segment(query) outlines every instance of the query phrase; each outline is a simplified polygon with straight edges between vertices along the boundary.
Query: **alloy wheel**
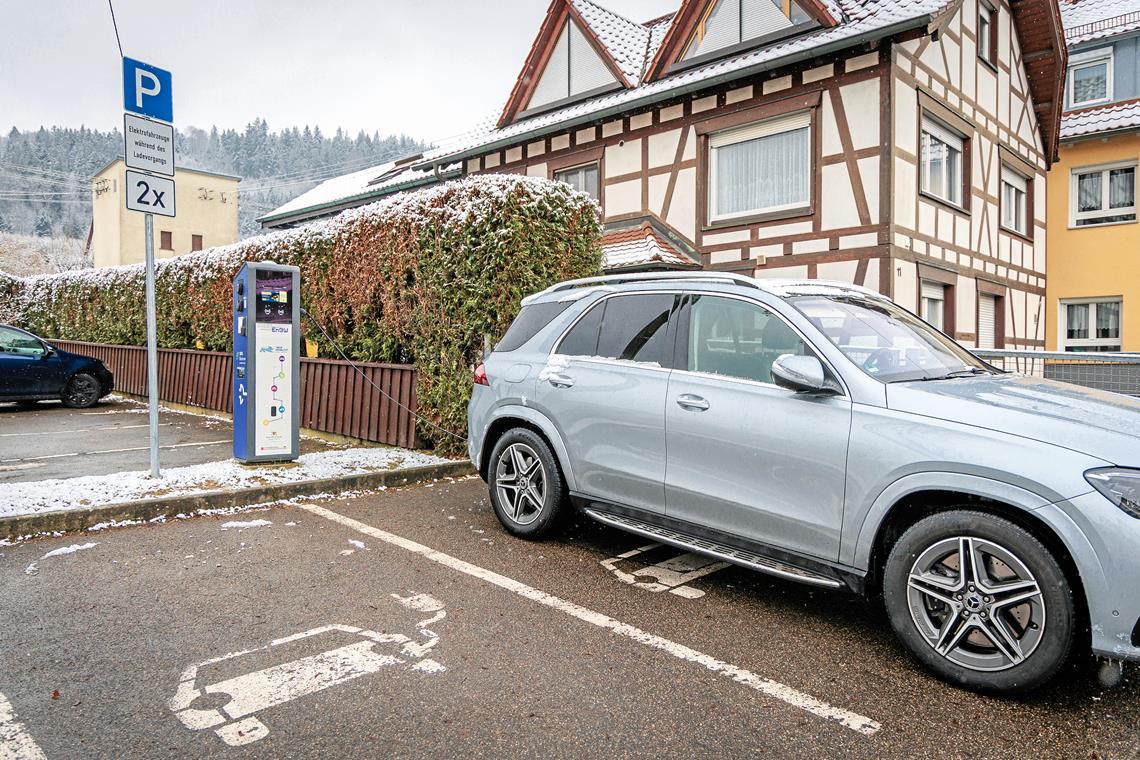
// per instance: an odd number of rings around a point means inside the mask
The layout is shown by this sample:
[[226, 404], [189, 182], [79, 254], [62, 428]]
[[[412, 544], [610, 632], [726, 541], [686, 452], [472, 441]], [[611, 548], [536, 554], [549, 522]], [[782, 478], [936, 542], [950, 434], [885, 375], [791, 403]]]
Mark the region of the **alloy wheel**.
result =
[[100, 389], [97, 381], [92, 376], [79, 374], [75, 376], [69, 383], [65, 392], [67, 402], [73, 406], [80, 407], [89, 405], [98, 399]]
[[514, 443], [503, 450], [496, 464], [495, 477], [495, 486], [503, 509], [511, 520], [520, 525], [528, 525], [538, 518], [546, 501], [547, 478], [545, 470], [537, 453], [529, 446], [523, 443]]
[[921, 553], [912, 566], [907, 581], [908, 606], [915, 626], [936, 653], [959, 666], [977, 671], [1001, 671], [1017, 666], [1032, 654], [1042, 639], [1046, 623], [1044, 599], [1040, 585], [1028, 568], [1012, 551], [992, 541], [970, 536], [957, 536], [938, 541]]

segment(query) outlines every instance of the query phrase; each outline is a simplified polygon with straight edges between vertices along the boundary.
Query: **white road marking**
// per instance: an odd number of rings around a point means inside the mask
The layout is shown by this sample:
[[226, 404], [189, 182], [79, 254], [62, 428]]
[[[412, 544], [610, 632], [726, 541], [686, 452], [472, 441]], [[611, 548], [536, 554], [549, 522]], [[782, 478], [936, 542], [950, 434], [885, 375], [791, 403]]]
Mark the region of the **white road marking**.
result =
[[704, 591], [683, 585], [729, 567], [729, 563], [718, 561], [703, 555], [678, 550], [675, 555], [652, 565], [638, 568], [631, 573], [619, 569], [617, 565], [623, 561], [662, 547], [660, 543], [649, 543], [600, 562], [602, 566], [611, 571], [622, 582], [653, 592], [668, 591], [683, 598], [694, 599], [704, 596]]
[[[139, 428], [148, 428], [146, 424], [138, 425], [117, 425], [88, 428], [66, 430], [50, 431], [35, 431], [29, 432], [0, 434], [0, 438], [45, 435], [56, 435], [76, 433], [84, 433], [105, 430], [123, 430]], [[172, 425], [172, 423], [160, 423], [158, 427], [168, 426]]]
[[46, 760], [42, 751], [26, 730], [23, 724], [18, 721], [13, 708], [11, 704], [4, 695], [0, 693], [0, 760]]
[[[255, 742], [268, 735], [269, 729], [253, 714], [394, 665], [407, 665], [411, 658], [410, 669], [429, 674], [445, 672], [447, 667], [423, 656], [438, 643], [438, 636], [425, 628], [422, 621], [418, 627], [427, 641], [422, 644], [400, 633], [379, 633], [345, 625], [333, 624], [277, 639], [260, 648], [229, 653], [189, 667], [183, 672], [175, 695], [168, 704], [182, 724], [192, 730], [212, 729], [228, 746], [239, 746]], [[334, 631], [356, 635], [359, 641], [320, 653], [206, 685], [196, 684], [200, 668]], [[227, 703], [216, 709], [197, 709], [193, 705], [203, 694], [223, 694], [231, 697]], [[378, 644], [400, 644], [400, 656], [373, 651]], [[435, 621], [445, 615], [441, 609]]]
[[766, 695], [825, 719], [834, 721], [860, 734], [871, 736], [880, 730], [881, 724], [872, 719], [827, 703], [798, 690], [700, 652], [684, 645], [647, 632], [603, 614], [562, 599], [492, 571], [472, 564], [413, 541], [382, 530], [316, 505], [298, 504], [299, 508], [425, 558], [559, 611], [582, 621], [613, 632], [686, 661], [695, 663]]
[[[41, 460], [114, 453], [121, 453], [150, 450], [148, 446], [136, 447], [106, 450], [83, 452], [75, 452], [34, 457], [18, 458], [0, 460], [0, 463], [37, 461]], [[232, 439], [225, 440], [167, 445], [159, 447], [166, 450], [190, 447], [197, 447], [230, 444]]]

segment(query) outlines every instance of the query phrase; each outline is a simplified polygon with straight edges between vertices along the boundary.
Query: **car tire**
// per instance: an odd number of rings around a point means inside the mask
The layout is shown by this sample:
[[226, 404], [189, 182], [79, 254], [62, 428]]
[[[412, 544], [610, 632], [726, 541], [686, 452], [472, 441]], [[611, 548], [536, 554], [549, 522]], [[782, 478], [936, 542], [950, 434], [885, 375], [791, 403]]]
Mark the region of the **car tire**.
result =
[[487, 478], [491, 502], [497, 517], [508, 532], [521, 538], [536, 540], [546, 537], [556, 530], [567, 512], [568, 493], [556, 457], [544, 439], [533, 431], [525, 428], [514, 428], [505, 433], [497, 442], [492, 452], [488, 468]]
[[95, 406], [102, 396], [102, 388], [97, 378], [87, 373], [77, 373], [72, 377], [64, 388], [61, 400], [66, 407], [73, 408], [89, 408]]
[[1033, 689], [1052, 679], [1068, 660], [1078, 628], [1076, 605], [1070, 583], [1056, 558], [1036, 537], [1014, 523], [988, 513], [962, 509], [935, 514], [919, 521], [905, 532], [893, 546], [883, 572], [883, 597], [891, 625], [904, 644], [924, 665], [949, 682], [971, 690], [988, 693], [1017, 693]]

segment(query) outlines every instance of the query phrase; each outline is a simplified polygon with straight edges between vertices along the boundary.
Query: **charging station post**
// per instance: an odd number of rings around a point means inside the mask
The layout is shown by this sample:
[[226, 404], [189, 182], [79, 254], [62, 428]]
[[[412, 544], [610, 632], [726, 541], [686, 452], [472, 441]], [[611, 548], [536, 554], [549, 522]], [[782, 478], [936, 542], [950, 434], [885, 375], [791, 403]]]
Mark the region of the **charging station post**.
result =
[[297, 267], [265, 262], [246, 262], [233, 281], [233, 457], [246, 463], [296, 460], [299, 455], [300, 399], [300, 272]]

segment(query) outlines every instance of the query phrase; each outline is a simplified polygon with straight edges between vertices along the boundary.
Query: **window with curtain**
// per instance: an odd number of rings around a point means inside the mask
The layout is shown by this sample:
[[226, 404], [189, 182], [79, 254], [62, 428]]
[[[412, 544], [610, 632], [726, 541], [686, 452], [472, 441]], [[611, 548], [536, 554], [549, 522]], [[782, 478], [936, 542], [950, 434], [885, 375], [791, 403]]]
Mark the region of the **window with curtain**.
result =
[[1112, 79], [1113, 61], [1112, 48], [1082, 52], [1070, 57], [1068, 75], [1068, 98], [1070, 107], [1080, 107], [1112, 100]]
[[553, 179], [569, 184], [573, 189], [586, 193], [596, 200], [600, 199], [599, 190], [599, 168], [597, 162], [561, 170], [554, 172]]
[[709, 221], [720, 221], [768, 212], [807, 208], [811, 202], [812, 161], [811, 156], [811, 114], [807, 111], [718, 133], [709, 138]]
[[1081, 226], [1136, 221], [1136, 163], [1073, 169], [1070, 188], [1071, 226]]
[[1001, 175], [1001, 224], [1005, 228], [1024, 235], [1028, 233], [1028, 210], [1027, 206], [1029, 179], [1003, 165]]
[[922, 128], [920, 166], [920, 187], [923, 192], [958, 206], [962, 206], [964, 191], [963, 156], [965, 144], [965, 138], [929, 116], [923, 116]]
[[1113, 352], [1121, 350], [1121, 300], [1092, 300], [1062, 303], [1063, 336], [1062, 347], [1064, 351], [1074, 351]]

